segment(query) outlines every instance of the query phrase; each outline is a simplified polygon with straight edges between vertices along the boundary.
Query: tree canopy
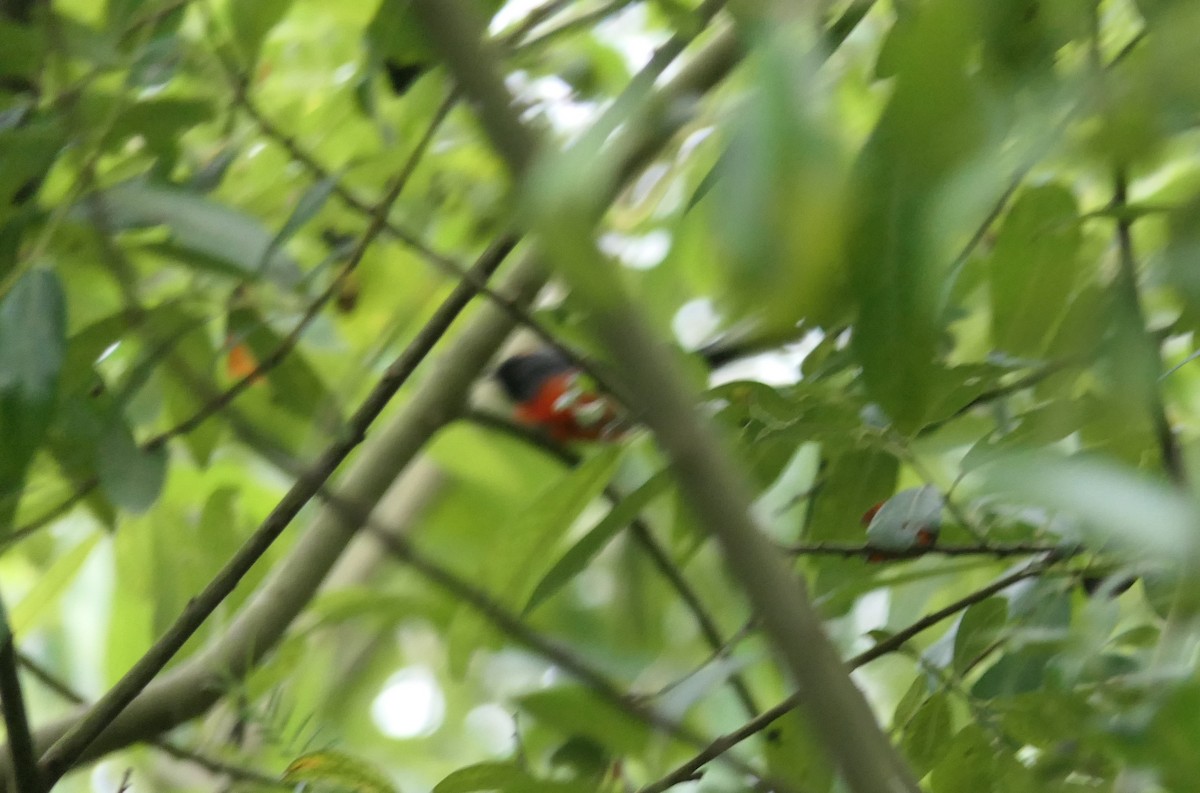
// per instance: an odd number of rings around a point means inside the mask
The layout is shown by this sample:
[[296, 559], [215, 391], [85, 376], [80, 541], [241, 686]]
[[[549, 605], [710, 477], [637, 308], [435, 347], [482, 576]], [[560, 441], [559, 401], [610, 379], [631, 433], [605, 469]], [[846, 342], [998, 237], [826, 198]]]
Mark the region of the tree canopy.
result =
[[[0, 0], [0, 691], [6, 736], [0, 778], [5, 791], [104, 790], [596, 791], [1185, 793], [1200, 775], [1195, 648], [1200, 637], [1200, 508], [1195, 497], [1200, 430], [1200, 72], [1194, 66], [1200, 6], [1189, 0], [834, 0], [727, 4], [716, 0], [381, 0], [367, 4], [286, 0]], [[535, 350], [563, 380], [522, 409], [496, 383], [502, 361]]]

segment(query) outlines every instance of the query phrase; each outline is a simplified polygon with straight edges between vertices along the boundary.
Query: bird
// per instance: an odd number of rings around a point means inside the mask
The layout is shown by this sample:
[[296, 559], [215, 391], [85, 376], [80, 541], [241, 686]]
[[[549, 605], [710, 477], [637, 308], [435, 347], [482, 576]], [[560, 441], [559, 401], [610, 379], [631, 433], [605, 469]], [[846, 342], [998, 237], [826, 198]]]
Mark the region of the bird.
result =
[[583, 371], [558, 350], [550, 347], [508, 357], [498, 366], [495, 375], [507, 396], [515, 405], [515, 418], [522, 423], [545, 430], [553, 439], [561, 442], [576, 441], [615, 441], [625, 436], [629, 428], [624, 412], [614, 399], [592, 389]]

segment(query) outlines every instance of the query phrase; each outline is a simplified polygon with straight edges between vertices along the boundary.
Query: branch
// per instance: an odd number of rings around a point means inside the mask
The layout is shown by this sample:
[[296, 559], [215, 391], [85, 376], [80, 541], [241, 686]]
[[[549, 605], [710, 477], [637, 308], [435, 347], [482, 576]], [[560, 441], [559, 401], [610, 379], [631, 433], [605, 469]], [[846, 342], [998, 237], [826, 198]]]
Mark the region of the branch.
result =
[[[48, 785], [52, 786], [83, 754], [90, 745], [161, 671], [165, 665], [233, 589], [355, 447], [362, 441], [368, 428], [474, 295], [473, 287], [460, 283], [405, 351], [391, 366], [349, 421], [340, 438], [330, 445], [308, 472], [296, 482], [263, 523], [203, 591], [189, 602], [183, 613], [138, 662], [61, 738], [42, 757], [41, 764]], [[489, 250], [477, 267], [477, 274], [491, 273], [503, 260], [512, 246], [502, 244]]]
[[[708, 612], [699, 596], [667, 552], [658, 542], [641, 516], [635, 516], [629, 525], [633, 537], [690, 612], [710, 649], [719, 654], [725, 649], [727, 644], [714, 619]], [[468, 411], [463, 417], [479, 425], [497, 430], [533, 446], [569, 467], [576, 467], [582, 458], [569, 448], [542, 434], [497, 416], [480, 411]], [[748, 686], [741, 674], [733, 674], [728, 679], [747, 714], [752, 716], [759, 712]], [[625, 498], [615, 487], [609, 486], [604, 489], [604, 496], [615, 506]]]
[[17, 668], [17, 656], [13, 636], [4, 605], [0, 601], [0, 698], [8, 739], [16, 793], [42, 793], [43, 788], [37, 763], [36, 755], [28, 721], [26, 707]]
[[[178, 745], [167, 740], [157, 739], [149, 742], [157, 749], [177, 759], [191, 763], [213, 773], [222, 774], [234, 779], [268, 787], [292, 789], [293, 785], [283, 782], [279, 777], [261, 773], [254, 770], [222, 761]], [[48, 689], [66, 701], [78, 705], [86, 704], [86, 700], [66, 683], [31, 657], [18, 651], [17, 660], [21, 666]]]
[[[511, 639], [564, 670], [588, 687], [602, 699], [639, 721], [662, 730], [678, 740], [698, 746], [705, 742], [687, 727], [658, 712], [640, 697], [623, 692], [602, 673], [589, 665], [571, 651], [536, 631], [483, 590], [420, 553], [402, 532], [383, 525], [363, 510], [331, 493], [321, 493], [327, 505], [340, 513], [348, 523], [365, 527], [391, 557], [404, 564], [472, 610]], [[729, 763], [742, 772], [758, 777], [758, 772], [740, 760], [728, 758]]]
[[1160, 385], [1163, 363], [1157, 342], [1149, 335], [1137, 280], [1137, 268], [1132, 239], [1132, 219], [1125, 211], [1128, 195], [1127, 174], [1123, 168], [1118, 168], [1114, 176], [1114, 191], [1112, 208], [1116, 213], [1116, 234], [1119, 257], [1119, 272], [1117, 283], [1120, 298], [1133, 326], [1128, 331], [1138, 335], [1142, 352], [1154, 372], [1147, 372], [1147, 406], [1155, 429], [1163, 467], [1176, 485], [1187, 486], [1187, 476], [1180, 446], [1167, 416]]
[[963, 556], [991, 556], [999, 558], [1050, 553], [1073, 555], [1079, 551], [1074, 548], [1066, 549], [1056, 546], [1031, 543], [962, 545], [953, 546], [937, 545], [926, 547], [916, 547], [903, 551], [883, 550], [869, 545], [828, 543], [803, 544], [780, 545], [782, 551], [794, 556], [838, 556], [847, 558], [881, 556], [887, 561], [917, 558], [928, 555]]
[[[90, 759], [167, 730], [204, 712], [219, 698], [226, 685], [268, 653], [319, 587], [320, 582], [352, 539], [356, 527], [347, 525], [333, 510], [324, 509], [315, 519], [217, 643], [151, 684], [96, 739], [79, 759]], [[457, 415], [469, 388], [515, 325], [511, 316], [492, 305], [483, 306], [445, 354], [435, 374], [422, 380], [402, 409], [361, 451], [345, 473], [337, 493], [348, 500], [365, 507], [378, 499], [436, 431]], [[658, 94], [657, 100], [666, 105], [706, 91], [723, 79], [737, 62], [737, 45], [728, 35], [716, 38]], [[630, 130], [631, 144], [623, 172], [632, 173], [689, 119], [688, 114], [678, 114], [659, 127]], [[545, 282], [544, 270], [536, 260], [527, 260], [510, 273], [500, 291], [520, 306], [529, 302]], [[35, 743], [41, 747], [52, 743], [70, 730], [80, 717], [71, 717], [35, 731]], [[474, 284], [466, 280], [450, 297], [474, 290]], [[8, 769], [0, 765], [0, 782], [7, 778]]]
[[[211, 398], [192, 415], [167, 430], [152, 437], [141, 446], [143, 451], [153, 451], [172, 439], [193, 432], [208, 419], [227, 408], [244, 392], [284, 361], [297, 345], [301, 337], [323, 309], [338, 293], [351, 272], [357, 268], [370, 244], [387, 223], [388, 212], [407, 184], [441, 124], [453, 106], [455, 98], [451, 93], [435, 112], [431, 122], [397, 175], [382, 201], [374, 206], [363, 206], [372, 221], [331, 282], [309, 305], [301, 317], [272, 353], [257, 362], [254, 368], [223, 391]], [[10, 532], [0, 540], [0, 550], [7, 548], [47, 525], [71, 509], [99, 485], [99, 478], [93, 475], [80, 483], [68, 498], [38, 518]], [[111, 241], [113, 235], [101, 195], [93, 193], [88, 203], [108, 256], [118, 262], [123, 258]], [[90, 167], [84, 167], [90, 184], [95, 182]], [[145, 312], [136, 302], [132, 307], [136, 316]], [[113, 269], [123, 271], [128, 267], [119, 265]]]
[[[539, 144], [538, 137], [520, 123], [501, 79], [495, 53], [482, 39], [482, 25], [461, 0], [414, 0], [414, 5], [432, 41], [464, 90], [475, 102], [482, 124], [517, 181], [525, 181], [532, 201], [538, 188], [556, 191], [544, 204], [534, 221], [542, 243], [594, 311], [596, 332], [614, 359], [625, 364], [624, 379], [646, 421], [670, 457], [679, 483], [700, 523], [718, 540], [730, 569], [745, 590], [791, 674], [804, 691], [810, 717], [851, 788], [856, 791], [918, 791], [909, 769], [879, 727], [864, 697], [849, 679], [803, 589], [750, 517], [750, 490], [698, 412], [695, 395], [689, 390], [675, 360], [663, 351], [643, 316], [624, 295], [623, 287], [594, 243], [595, 219], [601, 211], [589, 189], [598, 181], [616, 176], [594, 159], [600, 148], [577, 155], [577, 163], [590, 156], [595, 173], [574, 175], [571, 185], [547, 175], [554, 167], [546, 164], [534, 175], [543, 181], [531, 187], [531, 171]], [[624, 119], [632, 128], [643, 119], [632, 112]]]
[[[618, 394], [600, 366], [563, 343], [524, 306], [487, 286], [486, 282], [474, 278], [471, 272], [452, 259], [432, 249], [413, 232], [402, 227], [391, 219], [384, 219], [384, 230], [416, 252], [431, 266], [450, 277], [472, 283], [479, 293], [511, 316], [515, 322], [525, 327], [545, 344], [558, 350], [570, 361], [586, 372], [609, 393]], [[333, 194], [351, 209], [368, 216], [374, 216], [375, 208], [355, 193], [316, 160], [314, 156], [301, 147], [294, 137], [282, 131], [264, 115], [250, 97], [244, 80], [231, 73], [226, 73], [234, 89], [235, 101], [251, 119], [263, 134], [280, 145], [316, 179], [332, 185]], [[457, 99], [457, 92], [448, 99], [444, 110], [448, 111]], [[254, 378], [257, 373], [251, 373], [248, 378]]]
[[[915, 622], [846, 662], [847, 669], [851, 671], [883, 656], [896, 651], [914, 637], [944, 620], [996, 594], [1022, 580], [1039, 575], [1059, 559], [1055, 554], [1051, 554], [1041, 561], [1002, 578]], [[690, 779], [707, 763], [723, 754], [741, 742], [764, 730], [777, 720], [803, 704], [804, 692], [797, 692], [738, 729], [716, 739], [703, 751], [679, 766], [662, 778], [640, 789], [637, 793], [659, 793]]]

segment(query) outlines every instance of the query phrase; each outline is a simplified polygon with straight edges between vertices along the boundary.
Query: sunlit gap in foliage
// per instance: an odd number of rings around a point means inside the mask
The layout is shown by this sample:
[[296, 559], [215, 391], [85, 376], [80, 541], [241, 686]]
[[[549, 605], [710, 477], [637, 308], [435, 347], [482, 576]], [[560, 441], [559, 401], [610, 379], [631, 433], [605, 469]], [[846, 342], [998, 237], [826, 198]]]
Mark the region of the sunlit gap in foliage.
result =
[[410, 666], [401, 669], [391, 675], [373, 702], [371, 708], [372, 719], [381, 732], [392, 738], [414, 738], [430, 735], [441, 726], [445, 713], [445, 698], [435, 675], [426, 666]]

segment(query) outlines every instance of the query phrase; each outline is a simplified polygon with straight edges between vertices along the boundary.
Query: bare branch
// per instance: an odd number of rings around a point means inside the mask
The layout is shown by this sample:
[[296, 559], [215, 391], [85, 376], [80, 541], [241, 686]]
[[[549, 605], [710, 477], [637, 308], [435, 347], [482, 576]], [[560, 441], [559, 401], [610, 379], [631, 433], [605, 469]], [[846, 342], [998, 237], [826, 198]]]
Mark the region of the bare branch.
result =
[[[1057, 555], [1051, 554], [1041, 561], [1006, 576], [915, 622], [846, 662], [848, 669], [853, 670], [899, 649], [912, 638], [948, 618], [1024, 579], [1035, 577], [1058, 560]], [[729, 750], [741, 742], [764, 730], [777, 720], [803, 704], [804, 692], [798, 692], [736, 730], [715, 740], [703, 751], [679, 766], [662, 778], [640, 789], [637, 793], [659, 793], [690, 779], [706, 764]]]
[[[592, 303], [597, 335], [625, 368], [625, 381], [647, 423], [671, 458], [681, 488], [702, 524], [718, 540], [730, 569], [744, 588], [794, 678], [804, 690], [810, 717], [852, 789], [859, 791], [918, 791], [911, 773], [878, 726], [862, 694], [849, 679], [803, 590], [750, 517], [750, 491], [697, 411], [696, 403], [673, 359], [664, 352], [639, 311], [632, 306], [593, 239], [596, 210], [594, 196], [564, 191], [566, 206], [536, 227], [543, 245], [572, 279], [581, 296]], [[521, 124], [500, 78], [495, 54], [481, 39], [482, 26], [467, 5], [456, 0], [415, 0], [414, 5], [432, 40], [466, 94], [475, 100], [482, 123], [518, 182], [527, 178], [540, 144], [537, 136]], [[594, 176], [612, 178], [602, 170]]]
[[2, 707], [14, 777], [16, 793], [42, 793], [43, 789], [33, 742], [30, 730], [24, 697], [17, 669], [17, 656], [13, 636], [4, 605], [0, 601], [0, 707]]
[[[75, 763], [88, 747], [157, 675], [178, 650], [237, 584], [349, 454], [363, 439], [368, 428], [476, 293], [470, 285], [460, 284], [404, 352], [391, 366], [349, 421], [344, 432], [320, 457], [308, 472], [296, 482], [259, 528], [201, 593], [190, 601], [181, 616], [121, 680], [94, 705], [87, 714], [46, 752], [41, 761], [46, 780], [52, 784]], [[497, 268], [512, 247], [504, 244], [491, 248], [481, 259], [475, 271], [481, 276], [489, 274]]]

